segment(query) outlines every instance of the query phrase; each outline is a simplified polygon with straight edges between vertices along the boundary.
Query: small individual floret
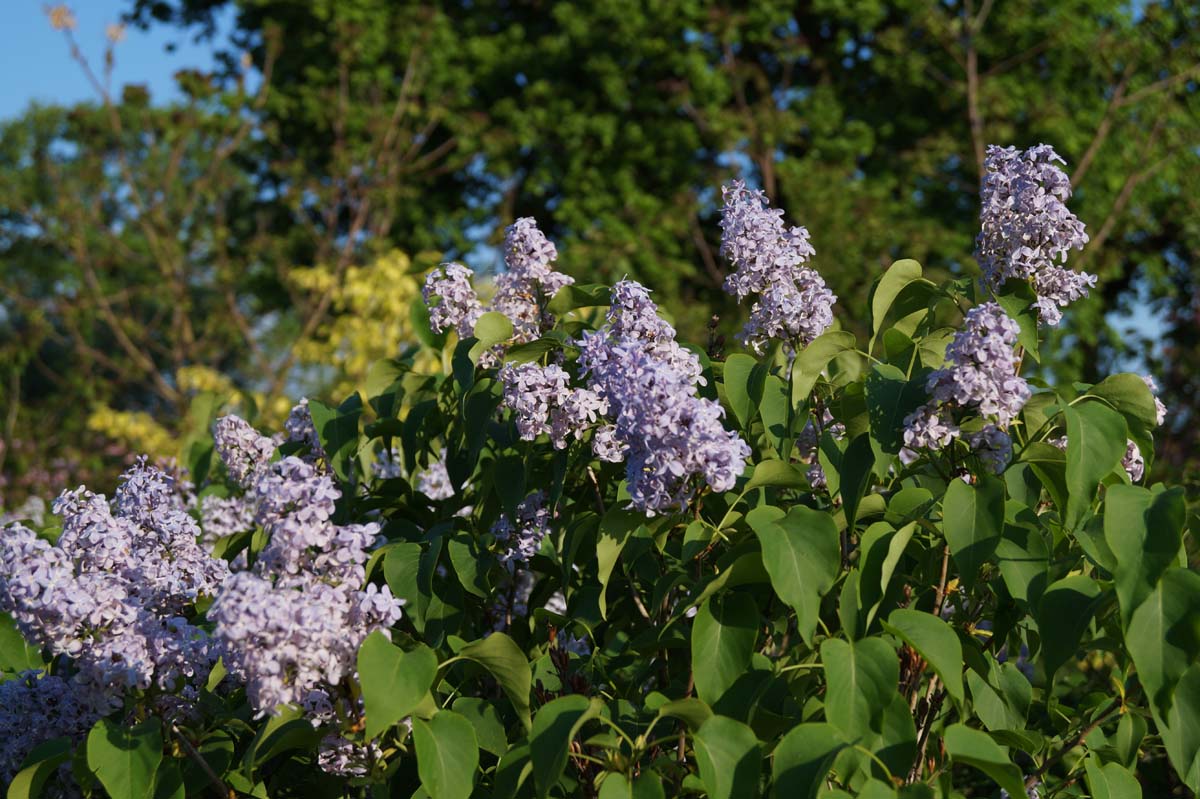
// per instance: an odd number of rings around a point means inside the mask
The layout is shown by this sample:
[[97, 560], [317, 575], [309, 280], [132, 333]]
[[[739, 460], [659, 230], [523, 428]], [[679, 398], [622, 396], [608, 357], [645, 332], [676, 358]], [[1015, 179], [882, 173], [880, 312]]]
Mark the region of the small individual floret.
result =
[[1140, 481], [1144, 477], [1145, 471], [1145, 461], [1137, 444], [1133, 440], [1128, 440], [1126, 452], [1122, 460], [1122, 466], [1128, 475], [1131, 481], [1136, 482]]
[[1082, 250], [1088, 239], [1083, 224], [1065, 205], [1071, 194], [1070, 179], [1056, 163], [1065, 163], [1050, 146], [1042, 144], [1021, 152], [1012, 147], [988, 146], [985, 160], [980, 219], [981, 229], [976, 241], [976, 257], [990, 286], [996, 290], [1008, 279], [1029, 279], [1037, 296], [1036, 305], [1040, 319], [1044, 324], [1057, 325], [1062, 317], [1062, 308], [1082, 297], [1096, 284], [1096, 277], [1066, 269], [1063, 265], [1070, 250]]
[[721, 251], [737, 270], [726, 278], [724, 289], [740, 301], [753, 294], [759, 295], [751, 309], [749, 320], [738, 338], [761, 356], [772, 340], [780, 341], [793, 352], [822, 334], [833, 323], [832, 307], [836, 299], [819, 274], [806, 264], [814, 253], [805, 227], [785, 227], [782, 210], [770, 208], [764, 191], [748, 189], [741, 180], [723, 186], [722, 231]]
[[434, 332], [440, 333], [451, 328], [455, 329], [460, 337], [469, 337], [473, 332], [475, 324], [484, 311], [477, 294], [471, 283], [473, 272], [461, 264], [452, 262], [441, 264], [426, 277], [421, 294], [429, 311], [430, 325]]

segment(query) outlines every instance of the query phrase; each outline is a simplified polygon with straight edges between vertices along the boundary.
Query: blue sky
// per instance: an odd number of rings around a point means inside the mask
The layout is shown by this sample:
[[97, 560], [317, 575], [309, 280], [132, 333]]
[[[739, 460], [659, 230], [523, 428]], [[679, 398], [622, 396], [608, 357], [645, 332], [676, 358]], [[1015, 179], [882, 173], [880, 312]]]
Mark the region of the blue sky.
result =
[[[81, 69], [70, 57], [69, 49], [62, 33], [51, 28], [45, 13], [43, 0], [0, 0], [0, 76], [0, 119], [10, 118], [22, 112], [32, 102], [71, 102], [94, 99], [95, 95]], [[147, 33], [129, 28], [123, 42], [117, 45], [113, 84], [115, 89], [126, 83], [146, 84], [155, 100], [162, 100], [175, 96], [173, 74], [181, 68], [208, 68], [212, 65], [211, 49], [206, 45], [196, 45], [177, 30], [160, 27]], [[71, 4], [78, 22], [74, 37], [97, 72], [102, 71], [106, 25], [118, 20], [121, 13], [129, 7], [129, 0], [77, 0]], [[168, 43], [179, 45], [173, 53], [165, 52]]]

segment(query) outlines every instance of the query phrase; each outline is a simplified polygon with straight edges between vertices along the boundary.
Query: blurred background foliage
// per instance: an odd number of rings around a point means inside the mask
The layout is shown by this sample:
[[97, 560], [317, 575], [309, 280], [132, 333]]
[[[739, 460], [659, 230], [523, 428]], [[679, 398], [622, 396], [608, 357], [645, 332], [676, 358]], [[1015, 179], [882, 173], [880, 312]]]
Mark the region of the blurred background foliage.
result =
[[1154, 373], [1172, 410], [1156, 469], [1196, 472], [1200, 381], [1200, 156], [1200, 7], [1190, 3], [1095, 0], [843, 0], [724, 2], [669, 0], [402, 2], [395, 0], [128, 0], [126, 22], [201, 38], [218, 54], [216, 70], [177, 74], [182, 99], [158, 103], [140, 86], [108, 87], [103, 65], [85, 67], [98, 99], [70, 107], [36, 107], [0, 125], [0, 409], [3, 413], [0, 502], [101, 476], [134, 449], [169, 455], [197, 396], [214, 397], [272, 422], [294, 396], [341, 394], [361, 383], [371, 359], [398, 353], [417, 333], [409, 312], [423, 271], [442, 258], [464, 259], [480, 272], [495, 271], [502, 228], [520, 216], [533, 215], [559, 245], [561, 268], [587, 283], [633, 277], [651, 286], [690, 340], [703, 341], [713, 311], [721, 334], [737, 329], [736, 310], [719, 291], [726, 267], [717, 252], [719, 183], [737, 174], [763, 187], [792, 222], [808, 226], [844, 326], [865, 325], [869, 285], [895, 258], [913, 257], [940, 274], [973, 275], [978, 186], [984, 145], [1050, 143], [1067, 159], [1076, 194], [1070, 206], [1087, 224], [1092, 241], [1073, 264], [1100, 276], [1093, 299], [1073, 305], [1064, 328], [1085, 333], [1051, 343], [1040, 369], [1087, 382], [1120, 366]]

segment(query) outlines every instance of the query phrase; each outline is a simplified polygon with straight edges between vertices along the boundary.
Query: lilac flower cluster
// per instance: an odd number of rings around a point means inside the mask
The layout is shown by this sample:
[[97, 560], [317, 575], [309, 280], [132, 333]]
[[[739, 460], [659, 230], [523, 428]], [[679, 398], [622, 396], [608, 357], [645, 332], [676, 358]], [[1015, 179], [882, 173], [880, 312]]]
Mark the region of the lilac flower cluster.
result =
[[781, 340], [791, 352], [808, 343], [825, 331], [833, 322], [832, 307], [836, 299], [819, 274], [806, 264], [814, 253], [807, 229], [797, 226], [789, 228], [783, 223], [783, 210], [770, 208], [764, 191], [748, 189], [742, 181], [734, 181], [722, 187], [723, 196], [721, 253], [727, 257], [737, 270], [725, 280], [724, 290], [742, 300], [753, 293], [759, 295], [751, 309], [749, 320], [738, 339], [761, 355], [771, 340]]
[[462, 337], [468, 337], [472, 334], [475, 324], [483, 313], [483, 309], [472, 283], [473, 271], [461, 264], [452, 262], [441, 264], [426, 277], [422, 290], [423, 299], [428, 309], [431, 329], [439, 333], [452, 328]]
[[199, 500], [200, 524], [202, 531], [202, 543], [210, 549], [217, 541], [228, 536], [250, 530], [254, 528], [255, 507], [251, 498], [243, 496], [234, 496], [224, 497], [209, 493]]
[[235, 415], [227, 415], [216, 420], [213, 429], [215, 449], [225, 466], [231, 480], [244, 487], [251, 485], [256, 474], [267, 466], [274, 454], [278, 444], [275, 440], [260, 433], [244, 420]]
[[988, 284], [995, 289], [1011, 278], [1031, 281], [1037, 297], [1036, 306], [1042, 323], [1056, 325], [1061, 321], [1063, 308], [1073, 301], [1087, 295], [1088, 289], [1096, 284], [1096, 276], [1069, 270], [1063, 266], [1070, 250], [1082, 250], [1088, 239], [1083, 223], [1065, 207], [1071, 193], [1070, 179], [1056, 163], [1065, 163], [1050, 146], [1042, 144], [1020, 151], [1012, 147], [989, 146], [984, 164], [985, 171], [981, 194], [981, 229], [976, 241], [976, 256]]
[[54, 504], [54, 512], [63, 518], [63, 530], [55, 546], [20, 525], [8, 528], [0, 538], [0, 610], [10, 614], [28, 640], [74, 660], [80, 701], [101, 714], [120, 706], [128, 693], [156, 688], [192, 694], [215, 660], [206, 635], [182, 616], [200, 596], [213, 596], [229, 573], [227, 563], [209, 556], [198, 543], [200, 529], [184, 509], [173, 479], [141, 459], [125, 474], [112, 504], [82, 487], [62, 494]]
[[988, 421], [984, 429], [967, 437], [967, 442], [991, 470], [1001, 472], [1011, 457], [1011, 440], [1004, 429], [1021, 410], [1031, 394], [1027, 384], [1018, 374], [1019, 362], [1014, 350], [1019, 332], [1019, 326], [1005, 314], [998, 304], [992, 302], [975, 307], [967, 313], [963, 329], [958, 332], [946, 351], [947, 366], [930, 374], [926, 386], [933, 398], [903, 420], [905, 448], [900, 453], [902, 462], [910, 463], [916, 459], [920, 449], [940, 450], [962, 434], [954, 419], [956, 413], [972, 412]]
[[[365, 564], [378, 536], [378, 525], [337, 525], [331, 520], [340, 494], [329, 475], [293, 455], [273, 463], [265, 462], [237, 470], [246, 476], [243, 486], [255, 502], [255, 519], [270, 536], [251, 571], [237, 573], [227, 581], [209, 612], [221, 654], [231, 672], [245, 681], [251, 702], [259, 716], [282, 704], [299, 704], [316, 724], [359, 712], [357, 702], [343, 695], [340, 684], [354, 673], [357, 650], [363, 639], [375, 630], [386, 630], [399, 619], [401, 604], [387, 589], [365, 583]], [[244, 460], [245, 447], [219, 447], [231, 475]]]
[[[67, 737], [77, 742], [83, 739], [100, 714], [80, 701], [75, 686], [68, 680], [36, 671], [26, 671], [16, 678], [0, 683], [0, 784], [9, 785], [32, 750], [42, 743], [60, 737]], [[79, 794], [68, 761], [43, 789], [43, 796]]]
[[499, 376], [504, 386], [503, 403], [513, 411], [521, 440], [532, 441], [544, 432], [549, 435], [556, 449], [566, 449], [571, 436], [580, 440], [588, 428], [595, 424], [608, 410], [607, 402], [590, 389], [569, 387], [570, 376], [559, 366], [553, 364], [543, 367], [536, 363], [506, 364], [501, 368]]
[[496, 596], [488, 610], [488, 615], [492, 623], [492, 630], [499, 632], [507, 631], [515, 620], [527, 618], [529, 611], [529, 602], [536, 580], [534, 573], [528, 569], [518, 568], [497, 587]]
[[[1122, 465], [1132, 482], [1141, 481], [1145, 474], [1145, 460], [1138, 446], [1134, 441], [1128, 439], [1126, 452], [1122, 460]], [[1156, 408], [1156, 424], [1161, 425], [1165, 422], [1167, 414], [1166, 406], [1157, 396], [1158, 388], [1156, 382], [1152, 377], [1143, 375], [1142, 379], [1153, 395]]]
[[503, 513], [492, 526], [491, 532], [497, 541], [504, 547], [499, 556], [500, 563], [511, 573], [528, 564], [532, 558], [539, 550], [542, 542], [550, 530], [550, 509], [545, 506], [545, 492], [537, 491], [528, 496], [517, 505], [515, 522]]
[[[613, 290], [606, 326], [580, 341], [580, 363], [594, 392], [607, 403], [616, 420], [612, 436], [626, 447], [626, 476], [633, 506], [651, 514], [684, 507], [694, 494], [698, 477], [716, 492], [730, 490], [743, 469], [750, 450], [737, 434], [722, 427], [723, 410], [718, 403], [696, 396], [701, 370], [696, 355], [676, 344], [672, 327], [657, 316], [657, 310], [644, 288], [631, 281], [621, 281]], [[610, 459], [617, 451], [607, 433], [598, 454]]]
[[302, 398], [299, 403], [292, 408], [284, 426], [288, 441], [300, 444], [307, 448], [307, 458], [312, 459], [325, 459], [326, 455], [320, 441], [308, 404], [308, 398]]
[[[471, 284], [473, 271], [457, 263], [443, 264], [427, 276], [422, 293], [429, 311], [431, 328], [438, 333], [453, 327], [463, 337], [471, 335], [480, 316], [487, 310], [500, 312], [511, 321], [514, 329], [513, 343], [521, 343], [537, 339], [544, 330], [553, 325], [553, 319], [544, 309], [545, 303], [561, 289], [575, 282], [573, 278], [553, 270], [552, 264], [557, 257], [556, 247], [538, 228], [534, 219], [524, 216], [506, 229], [504, 252], [507, 270], [496, 279], [496, 293], [485, 310]], [[498, 365], [503, 346], [484, 355], [480, 364], [487, 367]]]

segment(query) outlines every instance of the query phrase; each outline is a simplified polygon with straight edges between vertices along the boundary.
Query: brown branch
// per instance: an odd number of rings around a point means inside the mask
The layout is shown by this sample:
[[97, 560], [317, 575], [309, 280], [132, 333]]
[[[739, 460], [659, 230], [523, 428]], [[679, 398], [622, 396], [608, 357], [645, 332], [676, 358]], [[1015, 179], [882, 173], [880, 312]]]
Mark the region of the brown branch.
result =
[[1122, 75], [1104, 112], [1093, 138], [1070, 178], [1070, 184], [1073, 190], [1082, 182], [1100, 148], [1108, 137], [1113, 125], [1113, 112], [1121, 106], [1122, 99], [1127, 88], [1129, 80], [1136, 65], [1136, 61], [1132, 61], [1123, 71]]

